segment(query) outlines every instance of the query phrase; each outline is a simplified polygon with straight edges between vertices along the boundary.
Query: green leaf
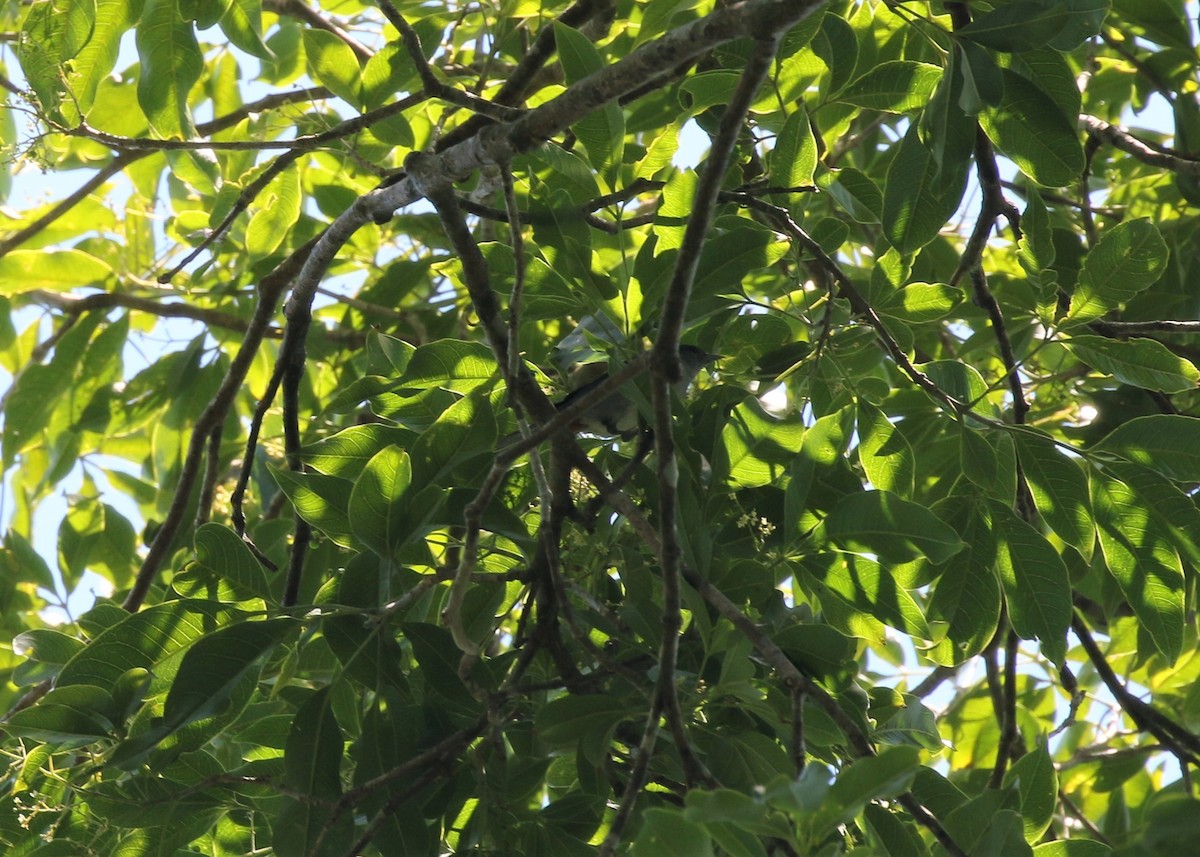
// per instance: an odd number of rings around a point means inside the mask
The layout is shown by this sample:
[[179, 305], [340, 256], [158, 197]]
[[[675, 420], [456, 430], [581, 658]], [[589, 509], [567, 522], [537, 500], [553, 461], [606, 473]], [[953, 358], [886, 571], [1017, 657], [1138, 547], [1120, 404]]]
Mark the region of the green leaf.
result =
[[1183, 493], [1177, 486], [1154, 470], [1135, 464], [1122, 461], [1105, 462], [1105, 470], [1134, 493], [1155, 518], [1160, 527], [1172, 540], [1177, 551], [1194, 566], [1200, 565], [1200, 511], [1191, 495]]
[[616, 728], [617, 724], [635, 715], [637, 709], [628, 702], [613, 696], [601, 695], [577, 696], [573, 695], [558, 698], [548, 703], [538, 712], [536, 724], [538, 737], [552, 745], [570, 745], [590, 735], [606, 735]]
[[412, 508], [412, 497], [407, 496], [412, 482], [412, 468], [410, 456], [406, 451], [395, 447], [386, 447], [372, 457], [354, 484], [348, 508], [348, 516], [352, 530], [356, 537], [385, 559], [391, 559], [411, 535], [418, 512]]
[[789, 626], [774, 634], [773, 639], [789, 658], [807, 675], [822, 679], [830, 678], [842, 673], [853, 675], [854, 641], [826, 625], [810, 624], [798, 624]]
[[85, 685], [53, 688], [34, 706], [16, 712], [5, 719], [5, 729], [14, 735], [35, 740], [60, 744], [67, 748], [83, 746], [113, 735], [116, 727], [106, 715], [113, 707], [111, 696], [101, 687]]
[[960, 68], [964, 61], [959, 50], [952, 50], [947, 56], [945, 69], [936, 87], [921, 113], [919, 121], [919, 132], [921, 141], [929, 150], [939, 168], [948, 163], [960, 163], [967, 160], [973, 151], [976, 133], [975, 122], [967, 116], [962, 106], [964, 83], [964, 75]]
[[270, 466], [270, 472], [280, 489], [286, 495], [296, 511], [303, 519], [337, 543], [347, 547], [354, 546], [350, 514], [353, 485], [349, 480], [317, 473], [303, 473]]
[[1174, 662], [1181, 650], [1184, 630], [1184, 579], [1182, 566], [1171, 539], [1134, 491], [1122, 483], [1096, 475], [1091, 481], [1092, 503], [1102, 552], [1106, 564], [1142, 625], [1169, 663]]
[[[572, 125], [572, 129], [588, 154], [592, 166], [599, 172], [613, 178], [621, 164], [625, 137], [625, 124], [623, 112], [615, 101], [609, 100], [592, 112]], [[567, 84], [571, 85], [599, 71], [604, 65], [603, 59], [591, 41], [578, 31], [557, 21], [554, 24], [555, 41]]]
[[678, 149], [678, 138], [683, 122], [677, 121], [665, 126], [647, 147], [645, 155], [634, 165], [634, 177], [638, 179], [652, 179], [661, 171], [669, 167]]
[[821, 582], [824, 587], [850, 605], [905, 633], [923, 640], [932, 638], [921, 608], [911, 594], [900, 585], [892, 573], [877, 562], [855, 554], [831, 555], [807, 558], [803, 562], [804, 568]]
[[945, 627], [945, 639], [929, 652], [929, 657], [937, 663], [948, 665], [959, 664], [979, 653], [992, 640], [1000, 617], [1002, 604], [1000, 586], [994, 571], [996, 545], [989, 521], [970, 508], [967, 521], [962, 531], [965, 547], [952, 563], [948, 563], [937, 581], [926, 612], [931, 627]]
[[1046, 207], [1039, 194], [1034, 193], [1029, 195], [1025, 209], [1021, 217], [1022, 236], [1018, 243], [1018, 259], [1033, 283], [1043, 289], [1048, 289], [1056, 284], [1057, 276], [1052, 267], [1056, 258], [1052, 231]]
[[1140, 388], [1168, 393], [1178, 393], [1194, 389], [1200, 381], [1200, 372], [1190, 361], [1177, 356], [1162, 343], [1154, 339], [1135, 338], [1127, 340], [1114, 340], [1103, 337], [1079, 334], [1064, 342], [1065, 346], [1082, 362], [1105, 374], [1111, 375], [1118, 380]]
[[201, 526], [196, 532], [194, 539], [197, 561], [199, 565], [251, 594], [272, 600], [272, 589], [263, 567], [253, 555], [247, 545], [228, 527], [211, 522]]
[[95, 0], [42, 0], [31, 5], [24, 21], [17, 47], [17, 55], [30, 86], [45, 109], [56, 117], [64, 94], [62, 83], [64, 69], [88, 42], [94, 29], [97, 12]]
[[1087, 255], [1072, 299], [1068, 321], [1080, 323], [1097, 318], [1116, 308], [1155, 283], [1166, 269], [1169, 254], [1167, 246], [1154, 223], [1147, 219], [1126, 220], [1105, 232], [1100, 241]]
[[844, 497], [813, 532], [813, 540], [818, 544], [831, 541], [849, 550], [876, 554], [885, 560], [904, 562], [923, 555], [936, 564], [943, 562], [963, 549], [963, 543], [955, 532], [925, 507], [905, 500], [886, 491], [863, 491]]
[[1075, 117], [1066, 117], [1057, 105], [1033, 82], [1005, 68], [1002, 72], [1004, 90], [1000, 103], [993, 107], [986, 107], [978, 114], [981, 126], [1000, 152], [1009, 157], [1027, 176], [1045, 187], [1060, 187], [1070, 184], [1078, 178], [1084, 167], [1083, 149], [1075, 125]]
[[904, 113], [924, 106], [929, 100], [942, 76], [942, 67], [925, 63], [902, 60], [883, 62], [872, 68], [854, 81], [837, 96], [837, 100], [864, 108], [894, 113]]
[[1094, 840], [1075, 838], [1044, 843], [1033, 847], [1034, 857], [1109, 857], [1113, 852], [1110, 846]]
[[[557, 271], [543, 259], [526, 253], [526, 262], [524, 291], [521, 304], [521, 318], [530, 321], [559, 319], [574, 312], [579, 307], [579, 298], [572, 285]], [[510, 282], [515, 274], [515, 260], [510, 246], [496, 242], [481, 242], [479, 246], [487, 263], [490, 275], [502, 282]], [[439, 265], [438, 270], [451, 278], [464, 289], [466, 285], [462, 270], [461, 260], [455, 258]]]
[[867, 477], [874, 487], [906, 497], [912, 497], [914, 484], [915, 460], [912, 448], [908, 441], [887, 418], [881, 410], [865, 400], [860, 400], [858, 404], [857, 428], [859, 435], [858, 456]]
[[858, 759], [839, 773], [829, 792], [830, 803], [838, 809], [838, 824], [857, 814], [865, 803], [881, 798], [894, 796], [907, 791], [908, 785], [920, 766], [920, 751], [914, 746], [893, 746], [882, 749], [877, 755]]
[[34, 629], [17, 635], [12, 642], [12, 649], [14, 654], [47, 664], [62, 665], [86, 646], [83, 641], [51, 629]]
[[262, 621], [243, 622], [222, 628], [201, 638], [190, 647], [184, 656], [167, 697], [163, 714], [165, 724], [178, 727], [194, 719], [213, 713], [223, 705], [242, 676], [252, 669], [297, 626], [293, 619], [279, 618]]
[[1064, 55], [1053, 48], [1046, 47], [1034, 50], [1024, 51], [1014, 58], [1013, 69], [1017, 71], [1026, 79], [1034, 82], [1058, 107], [1064, 116], [1070, 119], [1078, 116], [1082, 109], [1082, 98], [1078, 85], [1074, 68]]
[[860, 57], [860, 53], [866, 53], [859, 45], [855, 30], [845, 18], [836, 14], [825, 14], [821, 20], [821, 27], [812, 40], [811, 48], [825, 63], [829, 68], [828, 93], [832, 95], [838, 92], [851, 80], [856, 69], [860, 64], [860, 59], [865, 63], [874, 57]]
[[732, 486], [755, 487], [771, 484], [779, 479], [803, 444], [804, 428], [799, 418], [783, 420], [767, 414], [757, 400], [751, 399], [736, 406], [726, 422], [720, 436], [716, 469]]
[[996, 541], [996, 569], [1005, 590], [1010, 619], [1017, 634], [1025, 639], [1040, 640], [1042, 650], [1051, 661], [1060, 666], [1066, 661], [1066, 636], [1072, 617], [1071, 589], [1068, 572], [1058, 553], [1040, 533], [1005, 506], [993, 502], [990, 510]]
[[775, 187], [794, 188], [812, 185], [817, 164], [818, 148], [808, 115], [804, 109], [800, 109], [787, 117], [777, 139], [776, 144], [770, 155], [771, 182]]
[[[705, 240], [692, 292], [694, 300], [740, 291], [744, 280], [750, 273], [773, 265], [787, 254], [791, 248], [788, 242], [780, 240], [775, 233], [750, 221], [741, 221], [738, 227]], [[656, 290], [646, 289], [647, 295], [655, 294]]]
[[911, 823], [907, 824], [899, 819], [896, 813], [871, 802], [864, 807], [864, 817], [879, 844], [885, 849], [886, 857], [927, 857], [928, 851]]
[[689, 97], [681, 99], [682, 105], [688, 113], [694, 115], [715, 107], [728, 104], [738, 86], [741, 76], [734, 72], [719, 70], [700, 72], [685, 79], [680, 87], [680, 91]]
[[711, 838], [702, 825], [687, 820], [679, 810], [653, 807], [643, 811], [642, 825], [630, 851], [634, 857], [710, 857], [714, 854]]
[[75, 288], [108, 286], [114, 275], [113, 268], [106, 262], [79, 249], [49, 250], [37, 250], [15, 249], [0, 257], [0, 295], [10, 296], [38, 289], [54, 291], [68, 291]]
[[[940, 388], [953, 397], [977, 409], [982, 405], [989, 391], [989, 386], [975, 367], [967, 363], [951, 360], [937, 360], [919, 366]], [[982, 410], [988, 411], [985, 405]]]
[[[95, 4], [95, 16], [90, 36], [71, 59], [68, 77], [71, 92], [81, 112], [87, 115], [94, 103], [98, 87], [103, 79], [112, 69], [117, 59], [121, 37], [133, 25], [136, 6], [123, 0], [99, 0]], [[69, 2], [67, 6], [76, 14], [90, 7], [90, 3]]]
[[[438, 703], [450, 705], [456, 711], [473, 716], [480, 706], [460, 676], [461, 652], [454, 643], [449, 630], [428, 623], [406, 622], [401, 625], [405, 640], [412, 646], [413, 655], [421, 668], [422, 677], [427, 686], [437, 694]], [[477, 661], [471, 677], [477, 684], [486, 686], [483, 680], [485, 675]]]
[[1005, 436], [980, 431], [963, 421], [960, 425], [960, 457], [963, 473], [967, 479], [984, 491], [986, 496], [1007, 503], [1014, 502], [1016, 494], [1016, 458], [1011, 441]]
[[1085, 558], [1090, 558], [1095, 540], [1095, 527], [1092, 520], [1086, 475], [1080, 466], [1060, 453], [1050, 439], [1022, 431], [1013, 433], [1021, 466], [1038, 512], [1049, 527], [1066, 542], [1076, 547]]
[[1003, 855], [1007, 857], [1031, 857], [1032, 852], [1023, 835], [1023, 825], [1021, 816], [1015, 807], [1004, 806], [1004, 802], [1013, 802], [1010, 796], [1011, 790], [988, 790], [953, 812], [945, 821], [946, 830], [969, 853], [976, 855]]
[[888, 171], [882, 206], [882, 223], [889, 242], [903, 255], [911, 255], [934, 239], [957, 209], [966, 185], [967, 163], [950, 164], [948, 173], [920, 140], [918, 126], [913, 124], [899, 145]]
[[[287, 738], [284, 760], [285, 785], [301, 794], [328, 801], [337, 799], [342, 793], [340, 770], [343, 751], [343, 737], [333, 711], [329, 687], [312, 693], [297, 711]], [[336, 820], [332, 817], [333, 809], [327, 804], [285, 796], [274, 827], [273, 848], [280, 857], [330, 857], [342, 854], [350, 847], [354, 832], [354, 821], [350, 815], [341, 812]]]
[[418, 79], [418, 74], [406, 50], [399, 43], [389, 43], [374, 53], [363, 68], [361, 74], [361, 97], [365, 107], [371, 109], [381, 106], [397, 93], [405, 90]]
[[1152, 41], [1167, 47], [1174, 47], [1190, 53], [1194, 49], [1191, 36], [1191, 30], [1185, 18], [1180, 15], [1178, 6], [1170, 0], [1113, 0], [1113, 9], [1122, 21], [1133, 25], [1135, 31], [1139, 31]]
[[883, 206], [883, 196], [874, 179], [854, 168], [845, 168], [838, 170], [833, 170], [820, 174], [817, 181], [818, 186], [829, 193], [849, 216], [859, 223], [876, 224], [881, 223]]
[[161, 138], [186, 138], [192, 136], [192, 125], [188, 104], [188, 94], [203, 72], [204, 62], [192, 25], [181, 18], [174, 0], [147, 0], [136, 30], [136, 44], [141, 65], [137, 88], [138, 101], [154, 132]]
[[[214, 809], [220, 806], [218, 798], [210, 792], [199, 791], [191, 784], [165, 778], [148, 778], [120, 781], [108, 780], [88, 792], [88, 808], [106, 823], [118, 827], [138, 828], [154, 837], [153, 841], [162, 842], [186, 835], [190, 828], [211, 823]], [[125, 839], [116, 854], [125, 857], [130, 851], [130, 839]], [[133, 846], [141, 851], [147, 843], [143, 842]], [[154, 807], [154, 812], [147, 812], [146, 807]]]
[[[1012, 52], [1033, 49], [1047, 44], [1058, 37], [1068, 25], [1076, 26], [1074, 19], [1089, 15], [1089, 10], [1071, 8], [1080, 4], [1069, 2], [1057, 2], [1048, 6], [1035, 0], [1019, 0], [978, 16], [971, 23], [955, 32], [956, 37], [968, 39], [980, 45], [1000, 52]], [[1087, 5], [1095, 8], [1095, 2]]]
[[260, 59], [271, 59], [271, 53], [262, 40], [262, 0], [231, 0], [219, 22], [221, 29], [234, 45], [247, 53]]
[[1187, 483], [1200, 482], [1200, 418], [1180, 415], [1165, 415], [1158, 414], [1131, 419], [1122, 423], [1092, 448], [1096, 452], [1109, 452], [1157, 471], [1174, 480]]
[[432, 425], [421, 434], [411, 448], [413, 476], [421, 486], [443, 485], [446, 476], [455, 465], [495, 448], [498, 435], [495, 414], [487, 397], [476, 391], [462, 398], [444, 411]]
[[351, 426], [306, 447], [300, 453], [306, 464], [324, 474], [350, 480], [360, 474], [369, 460], [382, 449], [389, 446], [408, 448], [416, 437], [415, 433], [404, 429], [377, 423]]
[[964, 61], [960, 65], [963, 82], [962, 90], [959, 97], [959, 105], [967, 116], [976, 116], [986, 107], [995, 107], [1000, 104], [1004, 93], [1004, 75], [990, 52], [971, 42], [957, 42], [956, 45]]
[[185, 600], [162, 603], [131, 615], [99, 634], [65, 665], [57, 680], [58, 687], [77, 684], [113, 687], [127, 670], [142, 668], [153, 671], [157, 664], [189, 645], [196, 639], [220, 625], [228, 623], [241, 614], [214, 602]]
[[405, 372], [396, 384], [399, 390], [422, 390], [435, 387], [464, 394], [478, 387], [494, 383], [498, 378], [499, 371], [490, 349], [484, 343], [445, 339], [440, 340], [418, 347], [412, 356]]
[[962, 290], [945, 284], [916, 282], [908, 284], [886, 296], [878, 305], [877, 310], [882, 313], [911, 323], [918, 323], [937, 320], [945, 317], [964, 301]]
[[299, 169], [293, 164], [272, 180], [257, 198], [257, 209], [251, 217], [246, 229], [246, 248], [252, 258], [258, 259], [268, 256], [277, 249], [293, 227], [300, 216], [302, 200]]
[[1050, 825], [1058, 807], [1058, 777], [1052, 758], [1044, 746], [1038, 746], [1015, 762], [1004, 775], [1003, 786], [1016, 788], [1021, 797], [1021, 813], [1026, 841], [1032, 844], [1040, 840]]
[[353, 51], [343, 40], [333, 33], [314, 28], [304, 28], [303, 33], [303, 42], [308, 71], [313, 79], [353, 106], [359, 106], [361, 87], [359, 63]]
[[698, 177], [694, 170], [678, 170], [668, 180], [662, 192], [661, 202], [655, 213], [653, 230], [657, 239], [654, 250], [656, 256], [681, 246], [684, 232], [693, 207]]

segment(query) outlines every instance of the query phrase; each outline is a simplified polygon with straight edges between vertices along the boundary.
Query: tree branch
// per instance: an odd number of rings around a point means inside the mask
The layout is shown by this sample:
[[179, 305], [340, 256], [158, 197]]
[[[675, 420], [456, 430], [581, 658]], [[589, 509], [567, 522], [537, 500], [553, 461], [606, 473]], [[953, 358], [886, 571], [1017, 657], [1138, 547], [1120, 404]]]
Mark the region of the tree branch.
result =
[[1200, 177], [1200, 161], [1173, 151], [1154, 146], [1117, 126], [1093, 116], [1082, 114], [1079, 118], [1080, 125], [1091, 134], [1149, 165], [1187, 176]]

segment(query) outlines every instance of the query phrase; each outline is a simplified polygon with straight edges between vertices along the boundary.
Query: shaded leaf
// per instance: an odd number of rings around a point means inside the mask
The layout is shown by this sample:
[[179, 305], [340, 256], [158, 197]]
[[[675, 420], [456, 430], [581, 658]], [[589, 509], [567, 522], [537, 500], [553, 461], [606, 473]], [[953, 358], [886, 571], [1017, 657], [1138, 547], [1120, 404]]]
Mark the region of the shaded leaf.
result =
[[1176, 355], [1162, 343], [1152, 339], [1137, 338], [1126, 340], [1114, 340], [1099, 336], [1077, 335], [1065, 342], [1066, 347], [1079, 359], [1101, 372], [1111, 375], [1120, 381], [1145, 389], [1169, 393], [1179, 393], [1195, 388], [1200, 380], [1200, 371], [1189, 361]]
[[876, 554], [885, 559], [902, 562], [923, 556], [935, 563], [944, 562], [963, 548], [963, 543], [955, 532], [925, 507], [902, 499], [887, 491], [863, 491], [843, 498], [813, 532], [813, 538], [817, 543], [832, 541], [848, 549]]

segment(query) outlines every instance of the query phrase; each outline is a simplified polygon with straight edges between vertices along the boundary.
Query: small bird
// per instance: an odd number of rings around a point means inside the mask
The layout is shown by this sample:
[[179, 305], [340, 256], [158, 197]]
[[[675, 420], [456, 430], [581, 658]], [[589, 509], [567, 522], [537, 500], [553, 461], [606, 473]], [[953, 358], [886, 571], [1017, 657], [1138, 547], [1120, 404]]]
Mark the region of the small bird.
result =
[[[572, 426], [573, 431], [604, 437], [620, 437], [627, 440], [635, 435], [642, 424], [635, 402], [620, 389], [591, 406]], [[680, 394], [684, 394], [701, 369], [721, 357], [694, 346], [684, 344], [679, 349], [683, 380], [676, 386]], [[607, 372], [574, 390], [555, 404], [560, 411], [584, 397], [607, 380], [608, 376]]]

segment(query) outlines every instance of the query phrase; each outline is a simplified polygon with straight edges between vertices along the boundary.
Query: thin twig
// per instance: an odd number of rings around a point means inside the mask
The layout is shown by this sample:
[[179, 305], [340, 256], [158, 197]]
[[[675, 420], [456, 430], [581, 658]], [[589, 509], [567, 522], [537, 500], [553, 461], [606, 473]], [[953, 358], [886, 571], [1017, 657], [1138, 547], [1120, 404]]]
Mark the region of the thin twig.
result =
[[1182, 175], [1196, 177], [1200, 176], [1200, 160], [1153, 146], [1124, 129], [1093, 116], [1082, 114], [1079, 118], [1080, 125], [1091, 134], [1148, 165]]
[[742, 130], [744, 118], [773, 61], [782, 29], [772, 29], [757, 41], [729, 103], [725, 108], [697, 187], [672, 276], [662, 305], [659, 331], [654, 344], [652, 365], [656, 374], [661, 373], [666, 384], [678, 383], [683, 377], [678, 350], [693, 284], [725, 174]]
[[172, 269], [158, 277], [160, 283], [168, 283], [201, 254], [225, 235], [235, 221], [270, 183], [275, 178], [310, 150], [328, 141], [339, 139], [369, 127], [423, 101], [426, 97], [422, 91], [400, 100], [344, 121], [325, 131], [307, 137], [305, 147], [292, 149], [280, 155], [243, 189], [221, 221], [200, 244], [189, 253]]
[[[522, 56], [518, 65], [506, 74], [504, 81], [492, 100], [496, 105], [515, 106], [521, 102], [528, 87], [553, 54], [556, 44], [554, 27], [549, 25], [542, 28], [532, 43]], [[557, 21], [562, 24], [577, 29], [606, 5], [607, 0], [578, 0], [560, 14]], [[478, 113], [451, 131], [438, 141], [437, 150], [444, 151], [476, 135], [491, 120]]]
[[[150, 151], [121, 153], [90, 178], [79, 188], [31, 223], [0, 241], [0, 258], [38, 234], [104, 184], [108, 179], [121, 172], [130, 165], [151, 153]], [[228, 114], [197, 126], [197, 132], [201, 134], [211, 134], [231, 127], [253, 113], [260, 112], [300, 101], [309, 101], [328, 96], [330, 92], [322, 87], [314, 87], [290, 92], [272, 94], [256, 101], [245, 104]]]
[[[183, 318], [198, 321], [210, 327], [227, 329], [243, 333], [248, 329], [248, 321], [237, 316], [220, 310], [197, 307], [186, 303], [174, 302], [168, 303], [153, 299], [119, 292], [104, 292], [78, 297], [56, 292], [37, 290], [23, 296], [41, 304], [49, 305], [71, 316], [77, 316], [90, 312], [119, 308], [129, 309], [164, 318]], [[272, 326], [264, 330], [264, 336], [271, 338], [281, 338], [282, 329]]]
[[352, 37], [347, 31], [331, 20], [326, 18], [300, 0], [263, 0], [263, 9], [290, 16], [302, 21], [312, 28], [326, 31], [334, 35], [351, 49], [360, 65], [364, 65], [373, 55], [372, 51]]
[[1125, 712], [1138, 728], [1151, 733], [1178, 758], [1181, 765], [1200, 765], [1200, 739], [1127, 690], [1116, 675], [1079, 614], [1075, 613], [1072, 620], [1072, 628], [1101, 679]]
[[122, 605], [127, 611], [136, 611], [144, 601], [162, 564], [168, 555], [187, 509], [203, 457], [205, 441], [215, 425], [223, 423], [255, 358], [280, 296], [301, 268], [317, 239], [313, 239], [284, 260], [259, 283], [259, 301], [244, 337], [216, 393], [195, 422], [185, 458], [181, 468], [171, 505], [136, 575], [134, 584]]
[[402, 43], [421, 80], [426, 93], [431, 97], [438, 98], [499, 121], [510, 121], [520, 117], [524, 111], [489, 101], [444, 83], [438, 78], [425, 58], [417, 33], [390, 0], [378, 0], [380, 9], [391, 24], [399, 31]]

